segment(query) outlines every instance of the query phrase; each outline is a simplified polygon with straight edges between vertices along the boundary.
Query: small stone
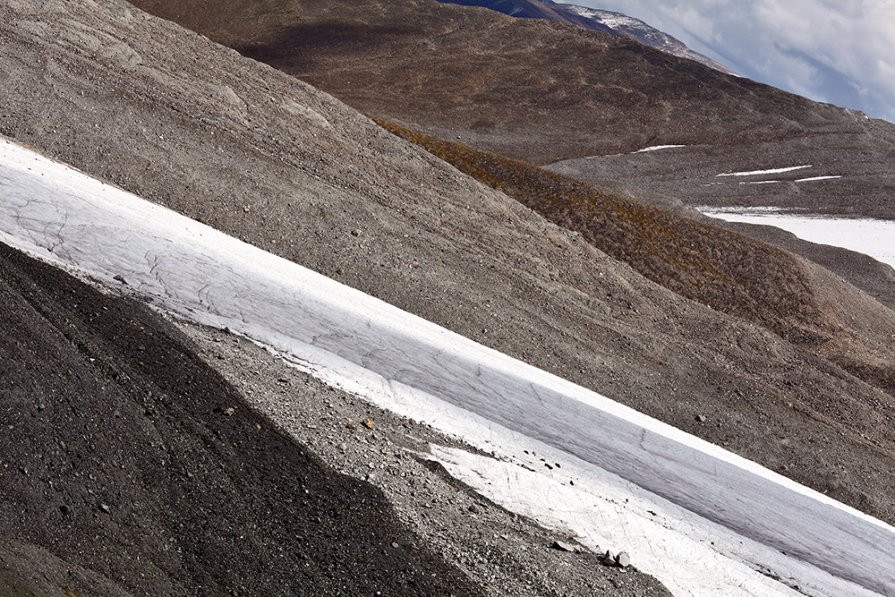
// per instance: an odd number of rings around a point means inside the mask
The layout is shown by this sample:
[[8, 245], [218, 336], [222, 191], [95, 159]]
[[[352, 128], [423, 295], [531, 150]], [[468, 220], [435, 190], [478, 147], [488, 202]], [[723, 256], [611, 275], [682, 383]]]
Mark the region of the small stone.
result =
[[99, 509], [103, 512], [107, 514], [108, 514], [112, 511], [111, 510], [109, 506], [103, 503], [99, 504]]
[[607, 566], [616, 566], [617, 564], [615, 556], [611, 551], [607, 550], [600, 559], [602, 563]]
[[696, 421], [702, 423], [706, 422], [707, 418], [705, 416], [701, 415], [697, 415], [696, 417]]
[[618, 566], [622, 568], [627, 568], [631, 563], [629, 554], [626, 552], [620, 552], [615, 559]]
[[372, 418], [367, 418], [362, 422], [363, 426], [370, 430], [372, 430], [374, 426], [374, 422]]
[[126, 285], [128, 284], [125, 278], [119, 274], [114, 275], [112, 279], [122, 284]]
[[397, 549], [401, 546], [396, 542], [393, 542], [391, 545], [393, 549]]
[[231, 416], [236, 413], [236, 409], [233, 407], [229, 407], [225, 409], [224, 408], [223, 414], [226, 416]]
[[552, 548], [558, 550], [572, 553], [576, 553], [579, 549], [574, 545], [559, 540], [555, 540], [552, 545]]
[[357, 237], [359, 237], [362, 233], [363, 232], [359, 229], [354, 229], [351, 231], [351, 235]]

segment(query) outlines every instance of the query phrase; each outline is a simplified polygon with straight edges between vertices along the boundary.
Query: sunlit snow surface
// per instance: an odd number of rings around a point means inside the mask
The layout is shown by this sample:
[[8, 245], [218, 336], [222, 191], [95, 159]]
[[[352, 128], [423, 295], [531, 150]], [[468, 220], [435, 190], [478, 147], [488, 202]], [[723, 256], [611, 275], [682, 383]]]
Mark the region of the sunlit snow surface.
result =
[[800, 238], [811, 242], [839, 247], [862, 253], [895, 268], [895, 221], [867, 219], [852, 219], [818, 216], [805, 216], [781, 213], [771, 208], [727, 208], [723, 209], [703, 207], [699, 209], [706, 215], [728, 221], [774, 226], [792, 233]]
[[640, 149], [631, 153], [643, 153], [656, 151], [670, 149], [686, 147], [685, 145], [658, 145], [654, 146], [651, 146]]
[[838, 179], [843, 177], [840, 175], [827, 175], [825, 176], [819, 176], [797, 179], [793, 182], [799, 183], [820, 181]]
[[[320, 275], [0, 139], [0, 239], [40, 257], [86, 273], [103, 282], [124, 288], [165, 310], [192, 321], [231, 329], [265, 346], [309, 373], [394, 411], [428, 423], [497, 456], [499, 460], [436, 447], [433, 455], [453, 474], [501, 504], [578, 535], [586, 545], [629, 551], [635, 566], [654, 575], [678, 595], [788, 595], [794, 592], [762, 571], [815, 595], [895, 594], [895, 532], [893, 528], [734, 455], [569, 382], [487, 348]], [[563, 466], [549, 471], [539, 459]], [[127, 287], [114, 281], [115, 275], [125, 278]]]
[[614, 30], [623, 27], [632, 27], [636, 28], [646, 25], [642, 21], [619, 13], [615, 13], [576, 5], [567, 6], [569, 11], [580, 16], [593, 19], [598, 22]]
[[765, 175], [785, 173], [804, 169], [811, 168], [813, 165], [802, 165], [798, 166], [792, 166], [761, 170], [747, 171], [742, 171], [722, 173], [715, 175], [718, 177], [739, 177]]

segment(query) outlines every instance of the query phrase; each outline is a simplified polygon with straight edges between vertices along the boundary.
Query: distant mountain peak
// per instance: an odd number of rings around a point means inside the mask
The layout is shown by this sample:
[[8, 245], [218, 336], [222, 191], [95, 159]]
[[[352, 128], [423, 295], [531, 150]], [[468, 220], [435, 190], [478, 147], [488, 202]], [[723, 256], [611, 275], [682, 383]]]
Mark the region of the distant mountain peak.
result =
[[649, 26], [642, 21], [621, 13], [581, 6], [568, 4], [563, 6], [569, 11], [584, 17], [597, 20], [602, 24], [614, 30], [623, 30], [624, 28]]
[[604, 26], [615, 33], [635, 40], [646, 45], [672, 55], [696, 61], [716, 70], [730, 74], [735, 74], [730, 69], [706, 56], [694, 51], [681, 41], [666, 33], [651, 26], [642, 20], [617, 12], [569, 4], [549, 3], [561, 11], [566, 11]]
[[730, 74], [735, 74], [725, 66], [691, 49], [681, 41], [666, 33], [653, 27], [639, 19], [617, 12], [571, 4], [560, 3], [549, 0], [438, 0], [444, 3], [483, 7], [518, 18], [536, 18], [562, 21], [584, 28], [623, 36], [668, 54], [698, 62], [713, 69]]

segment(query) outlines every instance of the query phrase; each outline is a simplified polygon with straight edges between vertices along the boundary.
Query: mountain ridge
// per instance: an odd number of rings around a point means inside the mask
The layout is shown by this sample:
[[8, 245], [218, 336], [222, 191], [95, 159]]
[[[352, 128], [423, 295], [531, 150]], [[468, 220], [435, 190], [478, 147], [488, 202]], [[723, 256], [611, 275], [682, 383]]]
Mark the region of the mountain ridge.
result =
[[546, 0], [438, 0], [446, 3], [487, 8], [516, 18], [536, 18], [562, 21], [588, 29], [623, 36], [677, 57], [689, 59], [719, 71], [729, 74], [735, 74], [730, 69], [718, 62], [689, 48], [684, 43], [670, 35], [651, 26], [639, 19], [617, 12]]

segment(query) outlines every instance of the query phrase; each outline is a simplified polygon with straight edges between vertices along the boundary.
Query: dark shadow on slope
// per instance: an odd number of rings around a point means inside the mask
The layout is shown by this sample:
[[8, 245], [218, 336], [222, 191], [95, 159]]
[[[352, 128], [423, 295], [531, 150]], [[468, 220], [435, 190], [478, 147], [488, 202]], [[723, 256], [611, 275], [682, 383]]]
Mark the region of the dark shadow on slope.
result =
[[474, 587], [457, 571], [432, 555], [399, 523], [384, 496], [368, 484], [337, 474], [246, 406], [239, 393], [197, 357], [190, 342], [172, 326], [142, 305], [102, 294], [62, 272], [0, 244], [0, 516], [0, 591], [98, 593], [244, 595], [421, 595], [476, 594]]
[[319, 61], [310, 48], [328, 53], [340, 53], [364, 49], [371, 50], [386, 45], [393, 36], [401, 36], [409, 34], [412, 30], [406, 27], [396, 26], [370, 26], [358, 23], [342, 22], [325, 22], [321, 23], [299, 23], [286, 26], [242, 45], [236, 45], [233, 49], [248, 57], [271, 65], [278, 68], [287, 68], [301, 72], [312, 68]]

